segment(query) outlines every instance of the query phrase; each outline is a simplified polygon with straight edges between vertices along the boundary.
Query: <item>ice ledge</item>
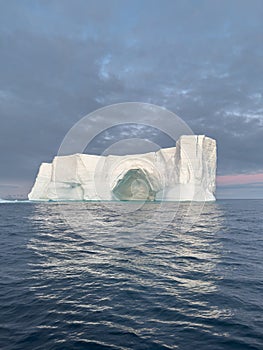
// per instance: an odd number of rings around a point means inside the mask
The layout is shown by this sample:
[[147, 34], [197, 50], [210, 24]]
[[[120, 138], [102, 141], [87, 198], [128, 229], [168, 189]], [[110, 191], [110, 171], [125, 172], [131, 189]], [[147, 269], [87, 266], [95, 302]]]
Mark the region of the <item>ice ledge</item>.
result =
[[78, 154], [66, 156], [56, 156], [51, 163], [42, 163], [39, 170], [34, 186], [28, 196], [29, 200], [45, 201], [50, 200], [58, 201], [65, 200], [140, 200], [189, 201], [214, 201], [216, 185], [216, 141], [204, 135], [184, 135], [176, 142], [176, 147], [161, 149], [156, 152], [135, 155], [115, 156], [98, 156], [83, 154]]

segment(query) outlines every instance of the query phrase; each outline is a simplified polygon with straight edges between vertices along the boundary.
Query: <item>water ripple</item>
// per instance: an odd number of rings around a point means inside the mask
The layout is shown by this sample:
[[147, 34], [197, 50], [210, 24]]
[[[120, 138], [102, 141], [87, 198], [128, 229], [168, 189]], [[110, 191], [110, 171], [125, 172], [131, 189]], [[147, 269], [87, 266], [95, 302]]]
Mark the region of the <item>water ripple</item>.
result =
[[[181, 221], [179, 231], [180, 212], [162, 233], [140, 245], [130, 247], [105, 247], [95, 244], [94, 237], [103, 235], [94, 222], [90, 223], [90, 237], [72, 230], [62, 218], [57, 204], [1, 204], [0, 211], [1, 246], [0, 251], [1, 264], [0, 295], [1, 310], [0, 333], [0, 349], [194, 349], [260, 349], [263, 345], [263, 282], [262, 254], [263, 242], [261, 231], [261, 217], [263, 202], [221, 201], [205, 206], [198, 220], [190, 229], [185, 230]], [[123, 223], [117, 214], [113, 216], [97, 203], [89, 203], [89, 210], [103, 218], [115, 228], [121, 229]], [[77, 203], [65, 204], [72, 216], [84, 208]], [[150, 203], [145, 210], [147, 214], [151, 208]], [[154, 224], [148, 230], [154, 230]]]

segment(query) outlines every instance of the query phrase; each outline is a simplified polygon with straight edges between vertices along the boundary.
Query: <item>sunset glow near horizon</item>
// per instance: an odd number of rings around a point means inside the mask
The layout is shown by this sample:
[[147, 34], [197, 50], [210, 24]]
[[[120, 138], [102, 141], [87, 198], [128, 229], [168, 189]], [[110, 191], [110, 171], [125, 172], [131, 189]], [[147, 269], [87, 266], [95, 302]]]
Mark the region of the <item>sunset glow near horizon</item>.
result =
[[230, 198], [237, 199], [245, 198], [252, 199], [259, 199], [263, 198], [262, 187], [263, 189], [263, 173], [259, 173], [255, 174], [240, 174], [222, 175], [218, 175], [216, 180], [217, 186], [217, 198], [220, 199], [232, 199]]
[[238, 185], [258, 183], [263, 183], [263, 173], [259, 173], [257, 174], [245, 174], [225, 175], [222, 176], [218, 175], [217, 177], [217, 185]]

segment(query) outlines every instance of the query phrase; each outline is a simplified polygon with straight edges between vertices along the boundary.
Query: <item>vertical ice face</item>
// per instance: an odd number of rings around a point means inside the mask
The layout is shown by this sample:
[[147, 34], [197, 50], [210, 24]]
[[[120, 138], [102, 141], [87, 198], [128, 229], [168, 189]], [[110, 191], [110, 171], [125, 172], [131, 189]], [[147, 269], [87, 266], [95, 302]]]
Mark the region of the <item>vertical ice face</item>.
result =
[[33, 187], [31, 191], [28, 196], [29, 199], [44, 200], [48, 200], [49, 198], [49, 190], [51, 182], [52, 173], [53, 163], [42, 163], [40, 166], [38, 174]]
[[183, 200], [191, 197], [194, 200], [214, 200], [215, 198], [216, 159], [216, 141], [203, 135], [185, 135], [178, 140], [176, 145], [175, 160], [175, 164], [177, 164], [178, 172], [178, 184], [180, 184], [180, 199]]
[[188, 135], [180, 137], [175, 147], [164, 149], [154, 152], [143, 154], [120, 156], [98, 156], [82, 154], [55, 157], [51, 164], [43, 163], [40, 167], [38, 175], [34, 185], [28, 196], [30, 200], [138, 200], [192, 201], [210, 201], [215, 200], [216, 156], [216, 143], [213, 139], [200, 135]]

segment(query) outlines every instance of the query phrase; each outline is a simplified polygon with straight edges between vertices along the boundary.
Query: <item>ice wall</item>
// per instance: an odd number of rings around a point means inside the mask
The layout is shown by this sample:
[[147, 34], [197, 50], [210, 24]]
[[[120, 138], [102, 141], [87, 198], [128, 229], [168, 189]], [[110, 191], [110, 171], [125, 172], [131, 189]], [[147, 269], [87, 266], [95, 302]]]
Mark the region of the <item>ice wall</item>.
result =
[[176, 143], [176, 147], [161, 149], [159, 151], [142, 154], [119, 156], [100, 156], [81, 154], [55, 157], [52, 163], [42, 163], [34, 185], [28, 196], [30, 200], [135, 200], [198, 201], [210, 201], [215, 200], [216, 152], [216, 143], [213, 139], [200, 135], [187, 135], [180, 138]]

